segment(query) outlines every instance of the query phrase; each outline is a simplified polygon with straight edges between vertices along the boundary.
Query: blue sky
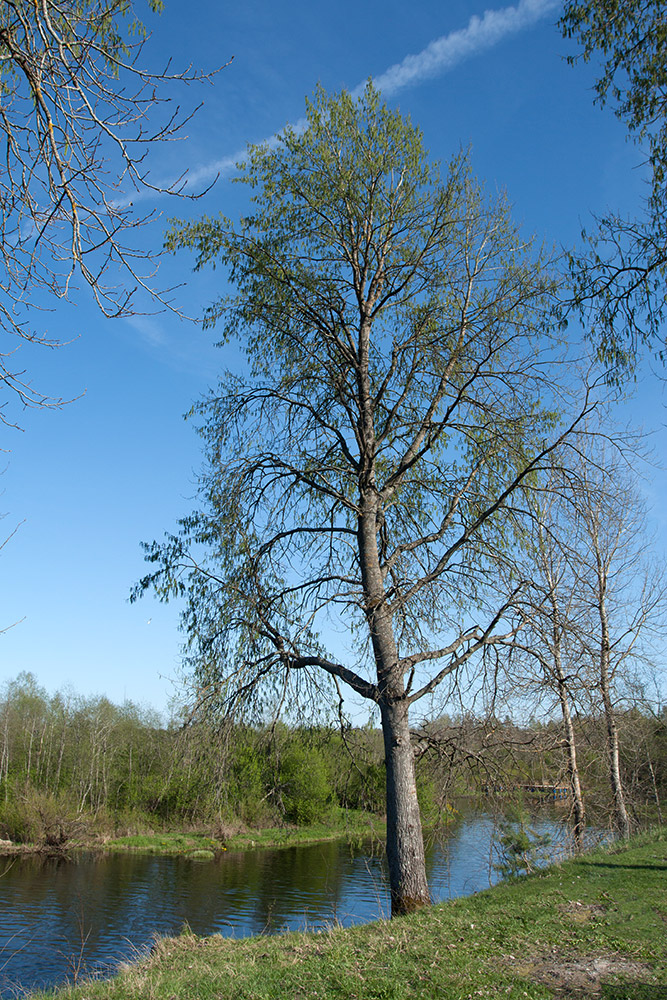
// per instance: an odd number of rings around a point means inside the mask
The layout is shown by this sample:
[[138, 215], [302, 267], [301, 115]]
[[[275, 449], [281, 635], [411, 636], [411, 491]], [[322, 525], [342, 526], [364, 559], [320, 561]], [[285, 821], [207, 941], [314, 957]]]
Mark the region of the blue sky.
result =
[[[249, 142], [262, 141], [303, 116], [304, 98], [320, 83], [329, 90], [356, 89], [371, 75], [390, 101], [420, 125], [433, 158], [445, 161], [461, 146], [471, 145], [473, 169], [491, 188], [507, 189], [517, 219], [548, 243], [572, 245], [592, 212], [636, 210], [643, 191], [641, 157], [611, 113], [592, 106], [594, 67], [566, 65], [567, 46], [555, 26], [559, 3], [537, 0], [492, 9], [471, 0], [407, 4], [393, 0], [341, 0], [334, 5], [256, 0], [242, 4], [167, 2], [163, 15], [148, 22], [153, 32], [144, 55], [156, 69], [171, 56], [176, 68], [191, 64], [207, 70], [235, 58], [208, 86], [184, 88], [176, 95], [185, 108], [204, 101], [184, 140], [161, 150], [151, 161], [152, 177], [167, 181], [184, 171], [201, 183], [222, 172], [214, 189], [199, 202], [147, 198], [142, 204], [162, 214], [138, 238], [160, 246], [167, 219], [221, 211], [233, 217], [239, 212], [239, 189], [229, 183], [231, 165]], [[127, 602], [129, 590], [145, 569], [139, 542], [159, 537], [190, 509], [200, 455], [198, 438], [181, 416], [230, 361], [230, 355], [214, 347], [215, 335], [168, 313], [104, 321], [83, 291], [41, 318], [50, 335], [69, 343], [60, 349], [22, 348], [20, 362], [38, 388], [73, 401], [59, 410], [14, 412], [24, 431], [4, 432], [0, 539], [21, 525], [0, 553], [1, 627], [19, 622], [0, 636], [0, 681], [29, 669], [50, 692], [69, 684], [77, 691], [166, 708], [179, 665], [178, 608], [146, 599], [134, 606]], [[165, 285], [187, 282], [174, 293], [175, 303], [188, 315], [199, 316], [225, 280], [221, 272], [193, 275], [187, 253], [164, 261], [160, 281]], [[622, 414], [652, 430], [656, 453], [665, 454], [663, 383], [649, 373]], [[665, 478], [656, 470], [644, 485], [659, 530], [666, 522], [657, 509]]]

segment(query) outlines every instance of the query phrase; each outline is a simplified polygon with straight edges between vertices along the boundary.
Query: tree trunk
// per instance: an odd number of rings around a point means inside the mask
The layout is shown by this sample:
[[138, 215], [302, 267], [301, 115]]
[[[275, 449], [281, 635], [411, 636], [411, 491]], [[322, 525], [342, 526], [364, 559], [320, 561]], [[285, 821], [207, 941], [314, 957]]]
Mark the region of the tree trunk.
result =
[[605, 704], [605, 712], [607, 727], [607, 737], [610, 773], [610, 780], [614, 802], [616, 825], [619, 833], [624, 839], [628, 839], [630, 835], [630, 822], [626, 806], [620, 771], [620, 760], [618, 732], [614, 715], [610, 705]]
[[656, 780], [655, 771], [650, 756], [647, 756], [649, 771], [651, 776], [655, 802], [657, 807], [659, 823], [662, 827], [663, 819], [661, 807], [661, 803]]
[[413, 750], [411, 746], [408, 719], [408, 706], [403, 702], [387, 703], [383, 701], [380, 706], [384, 741], [386, 768], [387, 856], [390, 882], [392, 917], [411, 912], [431, 902], [426, 875], [423, 839], [419, 806], [417, 796]]
[[553, 668], [566, 735], [568, 774], [572, 797], [572, 817], [574, 821], [574, 837], [576, 849], [580, 851], [583, 847], [583, 836], [585, 825], [585, 810], [578, 769], [576, 738], [572, 717], [567, 680], [562, 661], [562, 638], [565, 632], [561, 615], [558, 593], [558, 576], [548, 558], [546, 544], [542, 525], [540, 525], [541, 554], [545, 564], [545, 569], [550, 588], [549, 594], [551, 607]]
[[[411, 912], [431, 902], [426, 876], [422, 828], [416, 788], [414, 757], [410, 739], [407, 702], [391, 615], [388, 609], [380, 565], [377, 537], [380, 518], [376, 491], [372, 487], [361, 499], [361, 514], [358, 527], [359, 556], [366, 601], [366, 613], [377, 673], [386, 766], [387, 859], [389, 872], [392, 917]], [[371, 487], [375, 485], [375, 472], [372, 468], [368, 476]], [[375, 440], [371, 426], [365, 429], [369, 440]]]
[[560, 705], [566, 732], [569, 777], [573, 800], [572, 814], [574, 821], [574, 837], [577, 850], [583, 850], [583, 836], [585, 825], [585, 811], [578, 769], [576, 746], [576, 737], [567, 694], [566, 682], [559, 662], [558, 666], [560, 671], [558, 678], [558, 685]]
[[613, 797], [616, 829], [625, 840], [630, 837], [630, 822], [626, 807], [620, 769], [619, 736], [611, 697], [610, 658], [610, 642], [604, 593], [602, 591], [598, 609], [601, 627], [600, 672], [600, 688], [603, 702], [607, 734], [607, 747], [610, 783]]

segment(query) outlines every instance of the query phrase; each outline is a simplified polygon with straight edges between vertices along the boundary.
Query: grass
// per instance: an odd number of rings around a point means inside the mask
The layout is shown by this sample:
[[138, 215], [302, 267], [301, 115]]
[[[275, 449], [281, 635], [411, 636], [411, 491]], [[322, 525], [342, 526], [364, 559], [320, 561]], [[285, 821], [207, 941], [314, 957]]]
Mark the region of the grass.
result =
[[183, 854], [204, 851], [208, 855], [213, 856], [218, 852], [226, 849], [223, 843], [215, 838], [197, 833], [162, 832], [155, 834], [137, 834], [111, 839], [104, 843], [105, 850], [118, 851], [130, 851], [139, 853], [173, 855]]
[[105, 840], [104, 849], [114, 851], [129, 851], [164, 855], [195, 854], [201, 857], [211, 856], [222, 851], [280, 847], [298, 844], [302, 845], [343, 838], [356, 842], [384, 837], [385, 823], [382, 817], [360, 811], [337, 809], [332, 811], [328, 822], [297, 827], [288, 825], [235, 832], [223, 838], [212, 837], [202, 833], [167, 832], [126, 836]]
[[555, 997], [598, 997], [602, 1000], [666, 1000], [667, 988], [667, 838], [657, 834], [636, 840], [626, 847], [603, 850], [500, 885], [478, 895], [451, 901], [403, 918], [347, 929], [333, 927], [325, 932], [263, 936], [237, 941], [220, 937], [199, 938], [189, 933], [159, 940], [150, 956], [122, 969], [113, 979], [62, 989], [58, 1000], [273, 1000], [473, 1000], [490, 997], [511, 1000], [545, 1000]]

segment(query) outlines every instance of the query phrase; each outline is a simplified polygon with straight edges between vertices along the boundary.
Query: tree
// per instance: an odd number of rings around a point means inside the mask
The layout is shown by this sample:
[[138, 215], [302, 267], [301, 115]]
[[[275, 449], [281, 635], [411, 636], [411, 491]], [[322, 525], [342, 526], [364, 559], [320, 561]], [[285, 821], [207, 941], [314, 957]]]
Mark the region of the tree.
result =
[[601, 358], [624, 369], [632, 363], [639, 344], [658, 345], [660, 357], [664, 357], [662, 321], [665, 317], [667, 266], [667, 199], [664, 192], [667, 166], [667, 27], [663, 0], [566, 0], [559, 24], [565, 36], [581, 43], [582, 51], [568, 60], [574, 64], [580, 57], [586, 62], [600, 55], [603, 61], [602, 73], [595, 86], [597, 103], [612, 103], [617, 116], [627, 127], [629, 136], [646, 150], [650, 173], [649, 193], [642, 216], [626, 219], [612, 212], [596, 220], [597, 230], [585, 235], [587, 249], [571, 258], [575, 301], [591, 325], [590, 335], [598, 341]]
[[651, 638], [664, 630], [665, 583], [663, 574], [646, 563], [645, 510], [627, 471], [603, 454], [582, 467], [573, 486], [573, 524], [575, 541], [572, 547], [583, 598], [589, 612], [584, 644], [585, 657], [596, 671], [597, 702], [601, 705], [606, 733], [606, 755], [613, 805], [614, 825], [619, 835], [628, 838], [631, 826], [624, 791], [617, 717], [624, 690], [631, 686], [632, 670], [637, 668], [645, 657]]
[[570, 498], [563, 489], [562, 479], [556, 462], [553, 472], [545, 478], [541, 497], [527, 495], [528, 529], [524, 548], [528, 566], [523, 569], [526, 576], [532, 571], [530, 587], [518, 597], [528, 623], [515, 643], [509, 665], [510, 685], [515, 686], [517, 669], [515, 658], [518, 651], [538, 666], [538, 676], [529, 670], [528, 685], [537, 688], [538, 692], [552, 691], [557, 697], [563, 724], [568, 776], [572, 805], [573, 833], [577, 848], [582, 849], [585, 825], [585, 808], [580, 777], [575, 726], [573, 690], [577, 687], [582, 648], [581, 635], [583, 612], [577, 562], [571, 558], [572, 531]]
[[551, 315], [554, 290], [550, 261], [513, 226], [505, 198], [489, 199], [471, 175], [467, 154], [455, 155], [442, 182], [437, 166], [429, 165], [419, 130], [385, 105], [370, 83], [360, 100], [318, 92], [308, 107], [304, 133], [286, 129], [276, 147], [252, 147], [238, 177], [253, 192], [252, 212], [236, 227], [224, 217], [174, 225], [167, 245], [196, 251], [198, 267], [223, 263], [235, 294], [212, 305], [206, 320], [241, 342], [247, 360], [196, 408], [208, 454], [200, 485], [200, 506], [164, 544], [147, 545], [147, 559], [157, 565], [135, 589], [135, 596], [152, 587], [160, 598], [187, 596], [184, 624], [201, 705], [223, 703], [228, 710], [286, 704], [305, 682], [320, 690], [324, 675], [380, 707], [386, 770], [387, 851], [394, 915], [429, 902], [408, 710], [482, 653], [503, 642], [512, 626], [503, 620], [513, 597], [498, 592], [496, 564], [512, 541], [516, 521], [511, 499], [579, 418], [562, 423]]
[[[3, 165], [0, 177], [0, 217], [3, 277], [0, 287], [0, 326], [5, 334], [53, 347], [56, 342], [30, 324], [30, 308], [46, 305], [41, 295], [68, 298], [76, 276], [88, 285], [105, 316], [125, 316], [133, 310], [135, 292], [142, 288], [153, 292], [154, 254], [137, 246], [136, 229], [154, 215], [135, 211], [132, 196], [141, 191], [184, 193], [183, 177], [164, 188], [150, 178], [146, 157], [152, 146], [177, 138], [187, 119], [171, 108], [157, 122], [157, 112], [165, 102], [156, 90], [163, 82], [202, 79], [198, 73], [151, 72], [141, 62], [145, 30], [135, 18], [130, 0], [0, 0], [0, 132], [4, 139]], [[0, 352], [0, 380], [25, 405], [59, 403], [38, 392], [15, 366], [15, 347], [8, 338]], [[160, 11], [163, 0], [147, 0], [151, 11]], [[4, 401], [0, 405], [0, 418], [9, 423]]]
[[638, 457], [634, 437], [615, 435], [611, 446], [598, 435], [582, 433], [572, 439], [577, 454], [553, 476], [546, 497], [534, 511], [535, 540], [533, 544], [535, 564], [533, 586], [521, 600], [531, 599], [525, 615], [531, 620], [518, 645], [541, 664], [547, 682], [558, 691], [564, 723], [574, 804], [575, 832], [583, 827], [584, 811], [577, 771], [577, 739], [569, 705], [574, 702], [590, 717], [601, 719], [604, 735], [604, 758], [612, 799], [612, 824], [620, 836], [629, 837], [630, 823], [624, 786], [622, 750], [618, 718], [629, 705], [634, 705], [643, 670], [651, 661], [651, 642], [664, 631], [665, 576], [648, 561], [650, 542], [646, 532], [646, 511], [637, 490], [637, 477], [629, 462]]

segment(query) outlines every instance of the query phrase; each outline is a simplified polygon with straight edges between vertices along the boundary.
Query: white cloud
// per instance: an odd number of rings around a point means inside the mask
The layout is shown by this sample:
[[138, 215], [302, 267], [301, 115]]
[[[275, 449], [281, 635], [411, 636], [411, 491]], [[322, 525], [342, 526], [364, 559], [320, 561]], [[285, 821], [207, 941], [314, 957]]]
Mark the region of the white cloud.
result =
[[[388, 97], [407, 87], [445, 73], [467, 59], [492, 47], [508, 36], [515, 34], [533, 25], [560, 6], [560, 0], [521, 0], [516, 6], [495, 10], [488, 10], [480, 17], [473, 15], [466, 27], [435, 39], [419, 53], [407, 57], [374, 79], [374, 85]], [[364, 85], [360, 85], [353, 93], [358, 96]]]
[[[468, 59], [495, 46], [505, 38], [528, 28], [560, 7], [561, 0], [520, 0], [517, 5], [495, 10], [486, 10], [482, 16], [473, 15], [465, 28], [459, 29], [432, 41], [419, 53], [410, 55], [372, 80], [374, 84], [387, 98], [407, 87], [446, 73]], [[218, 176], [228, 176], [234, 172], [237, 163], [246, 156], [245, 148], [233, 154], [191, 169], [188, 173], [182, 190], [201, 187], [210, 183]], [[355, 98], [362, 93], [366, 85], [365, 80], [350, 91]], [[297, 132], [305, 129], [305, 119], [301, 119], [293, 126]], [[278, 141], [275, 134], [263, 141], [271, 145]], [[131, 200], [136, 201], [142, 199], [140, 193]], [[149, 198], [152, 192], [145, 192]]]

